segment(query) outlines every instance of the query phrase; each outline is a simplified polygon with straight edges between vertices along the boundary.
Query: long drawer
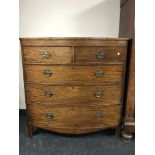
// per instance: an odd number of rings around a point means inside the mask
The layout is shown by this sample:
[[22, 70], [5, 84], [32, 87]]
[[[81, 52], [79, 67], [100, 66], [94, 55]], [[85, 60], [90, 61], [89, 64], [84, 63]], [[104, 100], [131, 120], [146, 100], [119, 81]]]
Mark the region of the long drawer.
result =
[[100, 107], [96, 107], [92, 108], [88, 107], [75, 107], [77, 108], [71, 107], [65, 107], [63, 108], [59, 107], [55, 107], [35, 106], [28, 106], [28, 109], [29, 123], [33, 123], [31, 124], [42, 127], [56, 127], [75, 128], [87, 128], [92, 127], [90, 128], [97, 127], [110, 127], [118, 125], [120, 120], [120, 113], [121, 107], [118, 105], [114, 105], [116, 106]]
[[28, 99], [27, 104], [36, 105], [54, 106], [58, 105], [67, 106], [75, 105], [79, 106], [87, 106], [106, 105], [111, 105], [120, 104], [121, 102], [121, 86], [116, 85], [112, 86], [105, 85], [103, 86], [92, 86], [94, 85], [88, 86], [59, 86], [45, 85], [41, 85], [30, 84], [26, 85], [27, 94], [26, 94]]
[[123, 65], [114, 65], [94, 66], [50, 66], [32, 65], [25, 65], [25, 67], [26, 81], [29, 82], [42, 83], [59, 84], [63, 83], [64, 84], [74, 84], [79, 83], [77, 84], [84, 83], [84, 84], [91, 83], [105, 83], [103, 82], [110, 83], [118, 83], [122, 81], [122, 79]]

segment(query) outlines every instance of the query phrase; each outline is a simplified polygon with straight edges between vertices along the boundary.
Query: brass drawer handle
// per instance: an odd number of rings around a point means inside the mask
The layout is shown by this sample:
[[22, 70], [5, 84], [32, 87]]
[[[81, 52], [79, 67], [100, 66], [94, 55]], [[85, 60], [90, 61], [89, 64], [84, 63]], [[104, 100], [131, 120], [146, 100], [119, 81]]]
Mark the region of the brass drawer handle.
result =
[[48, 119], [52, 119], [54, 117], [52, 112], [47, 112], [45, 115], [46, 118]]
[[98, 98], [102, 96], [104, 94], [100, 91], [96, 91], [95, 96]]
[[49, 51], [45, 50], [46, 51], [41, 52], [41, 55], [45, 58], [50, 58], [51, 57], [51, 53]]
[[50, 70], [46, 70], [42, 73], [47, 77], [48, 77], [52, 76], [52, 72]]
[[51, 91], [45, 91], [44, 96], [50, 97], [54, 95], [53, 94]]
[[103, 77], [104, 76], [104, 72], [102, 71], [98, 71], [95, 73], [96, 77]]
[[100, 112], [96, 112], [94, 116], [96, 119], [100, 119], [103, 118], [102, 114]]
[[96, 53], [96, 56], [99, 60], [100, 59], [104, 58], [105, 54], [106, 53], [100, 51]]

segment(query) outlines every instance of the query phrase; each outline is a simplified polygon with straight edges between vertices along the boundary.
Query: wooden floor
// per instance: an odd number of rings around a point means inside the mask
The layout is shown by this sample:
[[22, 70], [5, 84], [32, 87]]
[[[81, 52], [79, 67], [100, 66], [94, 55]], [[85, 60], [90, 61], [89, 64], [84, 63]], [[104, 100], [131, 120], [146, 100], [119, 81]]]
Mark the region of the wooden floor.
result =
[[19, 137], [20, 146], [19, 155], [134, 155], [135, 153], [135, 144], [134, 139], [129, 142], [130, 141], [126, 141], [123, 139], [117, 140], [115, 137], [114, 130], [105, 130], [101, 132], [91, 134], [75, 136], [71, 135], [60, 134], [52, 132], [50, 132], [40, 129], [36, 130], [33, 137], [28, 139], [27, 134], [26, 121], [25, 112], [21, 111], [20, 111], [19, 115], [20, 121], [19, 127], [20, 126], [19, 130], [19, 134], [20, 138]]

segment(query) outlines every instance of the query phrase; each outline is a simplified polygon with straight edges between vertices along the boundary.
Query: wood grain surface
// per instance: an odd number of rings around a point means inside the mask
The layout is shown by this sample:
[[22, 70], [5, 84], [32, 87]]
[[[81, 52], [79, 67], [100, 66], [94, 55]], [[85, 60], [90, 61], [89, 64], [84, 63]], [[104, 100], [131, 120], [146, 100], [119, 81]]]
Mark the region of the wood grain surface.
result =
[[[72, 129], [72, 132], [77, 131], [74, 133], [79, 133], [82, 129], [83, 128], [87, 129], [88, 127], [89, 131], [91, 127], [92, 132], [94, 128], [103, 128], [116, 126], [119, 124], [120, 118], [120, 107], [121, 106], [117, 105], [116, 106], [102, 107], [91, 108], [85, 107], [65, 107], [63, 108], [59, 107], [55, 107], [35, 106], [28, 106], [28, 111], [29, 121], [30, 125], [31, 123], [35, 126], [38, 126], [44, 128], [48, 128], [53, 131], [55, 131], [55, 128], [59, 128], [59, 131], [63, 129], [64, 128], [69, 129], [67, 128]], [[47, 118], [46, 115], [49, 111], [53, 114], [53, 118]], [[101, 114], [101, 118], [97, 118], [95, 117], [96, 113], [100, 113]]]
[[79, 38], [75, 37], [77, 38], [20, 38], [21, 44], [23, 46], [61, 46], [59, 47], [64, 46], [127, 46], [127, 42], [128, 38], [86, 38]]
[[[97, 62], [101, 62], [99, 63], [106, 62], [116, 62], [123, 61], [125, 60], [126, 50], [124, 48], [120, 47], [113, 47], [101, 46], [99, 47], [75, 47], [75, 63], [79, 63], [94, 62], [94, 63]], [[102, 58], [98, 58], [97, 55], [98, 52], [102, 52], [104, 53], [104, 57]]]
[[[95, 66], [50, 66], [30, 65], [25, 65], [26, 77], [26, 82], [43, 83], [57, 84], [61, 83], [65, 84], [70, 83], [74, 84], [77, 83], [98, 83], [107, 82], [112, 83], [121, 82], [122, 78], [123, 65], [115, 65]], [[52, 74], [50, 77], [47, 77], [42, 73], [47, 70], [53, 73]], [[101, 71], [104, 73], [103, 77], [96, 77], [96, 73], [97, 71]]]
[[[22, 53], [24, 77], [28, 123], [28, 132], [29, 136], [32, 136], [33, 128], [37, 127], [49, 130], [63, 133], [76, 134], [93, 132], [108, 128], [115, 128], [120, 131], [121, 121], [123, 95], [125, 70], [127, 50], [128, 42], [128, 38], [50, 38], [20, 38]], [[97, 56], [97, 52], [104, 52], [104, 58], [98, 58]], [[45, 50], [50, 56], [46, 57], [41, 53]], [[97, 77], [97, 72], [103, 73], [101, 77]], [[101, 94], [97, 98], [97, 91]], [[45, 72], [49, 72], [49, 77]]]
[[[57, 64], [61, 64], [72, 63], [73, 59], [72, 61], [72, 47], [24, 47], [23, 51], [24, 57], [24, 62], [29, 63], [46, 63]], [[42, 52], [45, 52], [43, 51], [47, 51], [49, 52], [51, 56], [48, 58], [42, 56]]]
[[[28, 84], [26, 87], [27, 92], [27, 96], [28, 100], [27, 104], [35, 105], [56, 106], [82, 106], [90, 106], [107, 105], [111, 105], [120, 104], [121, 102], [121, 86], [116, 85], [112, 86], [104, 85], [106, 86], [93, 86], [95, 85], [87, 86], [58, 86], [46, 85], [42, 85]], [[52, 96], [48, 96], [45, 94], [47, 91], [52, 93]], [[96, 93], [98, 92], [101, 92], [101, 96], [100, 97], [96, 97]]]

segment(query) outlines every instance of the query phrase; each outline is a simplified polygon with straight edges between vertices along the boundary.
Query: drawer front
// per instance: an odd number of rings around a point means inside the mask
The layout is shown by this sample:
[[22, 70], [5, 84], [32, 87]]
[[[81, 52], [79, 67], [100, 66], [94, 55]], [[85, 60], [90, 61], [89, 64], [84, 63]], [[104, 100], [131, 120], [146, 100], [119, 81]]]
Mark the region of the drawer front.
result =
[[75, 47], [75, 62], [78, 63], [85, 63], [90, 62], [94, 63], [111, 62], [116, 62], [123, 61], [125, 60], [126, 50], [124, 48], [118, 47]]
[[82, 107], [75, 107], [77, 108], [71, 107], [62, 107], [64, 108], [59, 107], [55, 107], [35, 106], [28, 106], [28, 116], [29, 122], [37, 126], [42, 127], [47, 127], [45, 126], [52, 127], [63, 127], [74, 128], [99, 127], [106, 127], [115, 126], [119, 124], [120, 118], [120, 106], [118, 105], [114, 105], [116, 106], [100, 107], [96, 108]]
[[58, 84], [64, 84], [69, 83], [67, 84], [85, 83], [83, 84], [92, 83], [100, 83], [107, 82], [112, 83], [121, 82], [122, 78], [122, 74], [123, 66], [121, 65], [93, 66], [50, 66], [30, 65], [25, 65], [26, 77], [27, 82], [43, 83]]
[[26, 86], [28, 102], [26, 103], [33, 105], [44, 105], [53, 106], [57, 105], [68, 106], [74, 105], [87, 106], [106, 105], [111, 105], [120, 104], [121, 102], [121, 86], [113, 85], [115, 86], [59, 86], [41, 85], [29, 84]]
[[73, 59], [72, 52], [72, 47], [25, 47], [23, 48], [24, 62], [29, 63], [42, 63], [59, 64], [63, 64], [72, 63], [72, 57]]

